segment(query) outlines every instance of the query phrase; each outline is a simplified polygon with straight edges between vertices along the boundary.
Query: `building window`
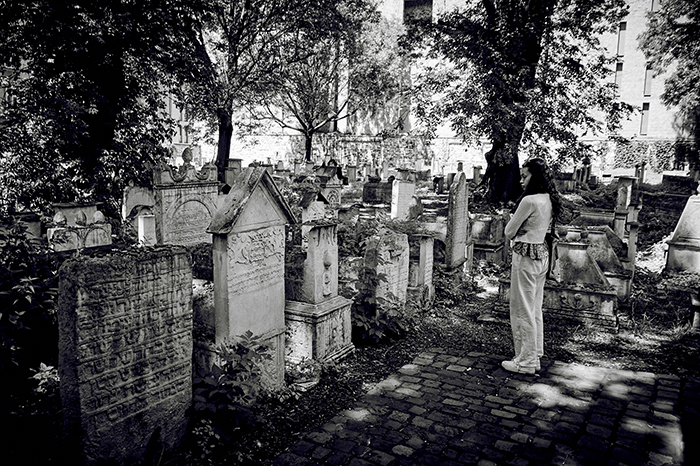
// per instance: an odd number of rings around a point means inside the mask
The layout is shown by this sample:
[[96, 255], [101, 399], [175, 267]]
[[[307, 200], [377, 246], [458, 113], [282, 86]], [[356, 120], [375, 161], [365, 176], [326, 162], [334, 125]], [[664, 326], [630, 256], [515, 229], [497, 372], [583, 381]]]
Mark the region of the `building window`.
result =
[[645, 72], [644, 89], [644, 96], [646, 97], [651, 96], [651, 90], [653, 75], [653, 73], [650, 65], [647, 64]]
[[619, 61], [616, 65], [615, 79], [615, 83], [618, 88], [618, 91], [621, 86], [622, 78], [623, 67], [623, 63]]
[[618, 33], [617, 54], [619, 56], [624, 56], [625, 41], [626, 33], [626, 22], [620, 22], [619, 27]]
[[643, 103], [642, 109], [641, 120], [640, 131], [640, 135], [647, 135], [648, 133], [649, 115], [649, 103]]

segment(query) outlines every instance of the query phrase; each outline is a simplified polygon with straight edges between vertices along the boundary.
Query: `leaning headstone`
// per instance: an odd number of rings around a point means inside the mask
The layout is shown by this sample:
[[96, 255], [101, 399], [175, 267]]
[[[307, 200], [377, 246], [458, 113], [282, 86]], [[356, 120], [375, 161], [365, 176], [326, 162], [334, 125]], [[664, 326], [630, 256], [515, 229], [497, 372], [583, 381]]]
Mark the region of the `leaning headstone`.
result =
[[448, 269], [455, 269], [465, 263], [466, 257], [465, 253], [467, 244], [469, 226], [468, 203], [468, 187], [464, 173], [460, 172], [458, 178], [454, 181], [450, 187], [449, 198], [449, 210], [447, 220], [447, 232], [445, 248], [445, 264]]
[[183, 154], [184, 164], [177, 169], [167, 165], [160, 165], [154, 171], [154, 190], [155, 204], [153, 212], [156, 217], [156, 239], [159, 244], [169, 244], [190, 245], [205, 242], [211, 242], [211, 237], [206, 230], [216, 210], [219, 184], [217, 178], [217, 168], [212, 164], [205, 165], [199, 172], [191, 164], [191, 154], [186, 150]]
[[156, 249], [141, 249], [136, 252], [123, 252], [103, 257], [70, 259], [60, 269], [58, 317], [59, 329], [59, 371], [64, 433], [69, 450], [76, 456], [74, 464], [138, 464], [146, 458], [149, 443], [170, 450], [177, 446], [187, 431], [187, 410], [192, 400], [192, 273], [187, 251], [178, 247], [160, 247]]
[[670, 240], [668, 242], [668, 250], [665, 270], [670, 273], [677, 273], [683, 271], [687, 271], [700, 272], [700, 188], [699, 193], [689, 197], [687, 202]]
[[219, 210], [215, 214], [207, 231], [213, 235], [214, 289], [215, 316], [201, 316], [204, 321], [214, 322], [214, 335], [210, 337], [217, 344], [244, 334], [249, 331], [263, 340], [273, 350], [273, 360], [264, 369], [263, 384], [273, 389], [280, 388], [284, 382], [285, 283], [285, 225], [297, 222], [293, 213], [265, 167], [250, 167], [242, 170], [234, 180], [230, 191]]
[[415, 192], [415, 183], [411, 181], [402, 181], [398, 179], [394, 179], [392, 189], [391, 212], [391, 218], [393, 219], [406, 220], [409, 215], [409, 210], [412, 198]]

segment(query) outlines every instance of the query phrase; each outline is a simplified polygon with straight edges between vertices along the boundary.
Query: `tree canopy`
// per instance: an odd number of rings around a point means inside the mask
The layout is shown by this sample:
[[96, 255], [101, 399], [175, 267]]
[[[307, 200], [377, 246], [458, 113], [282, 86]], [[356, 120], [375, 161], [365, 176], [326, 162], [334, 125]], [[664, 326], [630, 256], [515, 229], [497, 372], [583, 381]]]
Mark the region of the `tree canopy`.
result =
[[377, 111], [398, 93], [403, 67], [398, 38], [402, 31], [401, 25], [380, 17], [374, 6], [368, 3], [359, 8], [343, 9], [341, 13], [344, 26], [323, 35], [305, 35], [300, 51], [294, 52], [303, 56], [297, 60], [289, 60], [276, 75], [262, 97], [261, 104], [253, 107], [253, 113], [259, 118], [271, 119], [283, 128], [301, 132], [305, 137], [305, 160], [311, 160], [312, 137], [318, 132], [332, 129], [338, 121], [348, 118], [361, 111]]
[[0, 87], [6, 90], [0, 109], [0, 180], [2, 208], [6, 210], [26, 207], [44, 209], [52, 202], [91, 200], [108, 201], [107, 207], [116, 210], [122, 187], [131, 179], [143, 184], [150, 181], [150, 167], [167, 155], [163, 142], [170, 139], [170, 123], [162, 111], [163, 92], [170, 84], [161, 64], [166, 61], [175, 41], [170, 31], [171, 17], [165, 1], [125, 2], [119, 0], [91, 1], [18, 0], [0, 2], [0, 14], [3, 19], [0, 31], [0, 66], [3, 72]]
[[444, 13], [435, 23], [428, 21], [416, 22], [409, 37], [421, 65], [416, 81], [416, 113], [428, 134], [432, 134], [441, 122], [448, 120], [453, 130], [467, 142], [487, 138], [493, 147], [486, 153], [487, 165], [484, 180], [493, 201], [502, 202], [513, 200], [519, 195], [518, 174], [520, 156], [545, 156], [549, 161], [581, 158], [593, 149], [581, 144], [579, 136], [586, 133], [611, 134], [619, 128], [619, 121], [631, 108], [617, 102], [614, 83], [605, 83], [615, 57], [607, 56], [599, 37], [614, 27], [626, 13], [624, 0], [540, 0], [525, 3], [514, 0], [468, 1], [465, 7]]
[[694, 0], [666, 0], [660, 3], [660, 9], [648, 14], [648, 28], [640, 37], [640, 45], [656, 74], [660, 74], [672, 70], [664, 84], [664, 91], [660, 98], [668, 106], [677, 106], [681, 119], [681, 133], [693, 138], [695, 149], [690, 159], [694, 166], [699, 166], [700, 116], [700, 46], [700, 3]]

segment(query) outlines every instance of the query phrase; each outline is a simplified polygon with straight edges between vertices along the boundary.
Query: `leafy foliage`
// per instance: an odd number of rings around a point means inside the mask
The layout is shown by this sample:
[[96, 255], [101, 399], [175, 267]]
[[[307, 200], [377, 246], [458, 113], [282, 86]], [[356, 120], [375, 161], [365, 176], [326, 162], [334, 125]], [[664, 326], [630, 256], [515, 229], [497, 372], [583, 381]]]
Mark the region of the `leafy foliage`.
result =
[[695, 146], [690, 161], [696, 168], [700, 162], [698, 146], [700, 139], [700, 71], [697, 66], [698, 56], [700, 56], [700, 4], [694, 0], [666, 0], [659, 3], [660, 9], [648, 14], [648, 27], [640, 37], [640, 46], [657, 75], [673, 69], [665, 82], [664, 91], [661, 97], [664, 103], [669, 106], [677, 106], [682, 119], [682, 136], [694, 138]]
[[144, 4], [114, 0], [97, 3], [84, 0], [57, 2], [45, 0], [2, 2], [0, 9], [5, 25], [0, 32], [0, 65], [3, 69], [0, 86], [8, 91], [0, 107], [0, 196], [4, 210], [22, 207], [44, 210], [53, 202], [104, 201], [108, 215], [117, 213], [123, 187], [131, 180], [141, 185], [149, 185], [151, 166], [168, 155], [163, 144], [169, 140], [172, 122], [162, 112], [163, 104], [162, 91], [171, 87], [161, 65], [173, 46], [167, 25], [172, 8], [161, 8], [163, 2], [157, 1]]
[[315, 133], [330, 130], [335, 122], [349, 117], [359, 111], [376, 111], [398, 93], [402, 72], [401, 67], [402, 63], [398, 42], [401, 26], [379, 16], [374, 6], [370, 2], [353, 0], [338, 2], [333, 6], [328, 5], [328, 18], [314, 18], [298, 33], [297, 48], [289, 50], [293, 56], [286, 58], [280, 72], [272, 76], [270, 86], [263, 96], [262, 103], [253, 107], [253, 112], [257, 118], [268, 118], [282, 127], [303, 133], [305, 140], [305, 160], [311, 160], [312, 139]]
[[27, 373], [30, 367], [38, 367], [41, 361], [57, 362], [57, 341], [58, 334], [54, 299], [57, 291], [56, 265], [51, 260], [48, 251], [42, 251], [27, 238], [25, 225], [19, 222], [11, 223], [7, 233], [0, 233], [0, 372], [6, 376]]
[[[505, 202], [518, 196], [517, 175], [519, 154], [571, 160], [593, 150], [579, 142], [579, 136], [584, 133], [612, 134], [618, 129], [620, 121], [632, 108], [616, 101], [614, 85], [603, 84], [614, 58], [606, 56], [598, 37], [622, 18], [627, 8], [622, 0], [569, 0], [561, 2], [548, 0], [529, 4], [514, 1], [496, 2], [468, 2], [464, 8], [444, 13], [437, 22], [418, 22], [409, 36], [420, 69], [416, 82], [416, 113], [427, 135], [433, 135], [442, 121], [449, 120], [453, 130], [465, 140], [474, 141], [486, 136], [494, 146], [486, 156], [488, 165], [483, 179], [489, 186], [492, 199]], [[606, 116], [605, 125], [595, 117], [597, 111]]]
[[211, 369], [199, 367], [193, 381], [194, 394], [193, 399], [193, 407], [196, 412], [215, 420], [218, 434], [228, 436], [242, 425], [252, 422], [252, 414], [249, 407], [256, 401], [262, 390], [261, 385], [263, 366], [266, 362], [272, 359], [271, 350], [249, 331], [232, 341], [227, 341], [219, 346], [217, 355], [220, 362], [213, 363]]

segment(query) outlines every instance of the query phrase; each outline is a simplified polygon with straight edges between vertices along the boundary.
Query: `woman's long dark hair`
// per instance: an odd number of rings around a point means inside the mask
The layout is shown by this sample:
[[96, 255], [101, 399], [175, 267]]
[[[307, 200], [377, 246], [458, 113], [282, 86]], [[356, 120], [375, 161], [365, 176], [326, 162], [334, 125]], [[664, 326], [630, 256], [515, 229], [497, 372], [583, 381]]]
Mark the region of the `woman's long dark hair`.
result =
[[557, 219], [560, 213], [561, 207], [561, 199], [555, 184], [554, 178], [544, 159], [538, 158], [533, 158], [523, 163], [523, 168], [528, 168], [531, 175], [528, 185], [516, 203], [516, 208], [524, 196], [535, 194], [549, 194], [552, 205], [552, 216], [553, 220]]

